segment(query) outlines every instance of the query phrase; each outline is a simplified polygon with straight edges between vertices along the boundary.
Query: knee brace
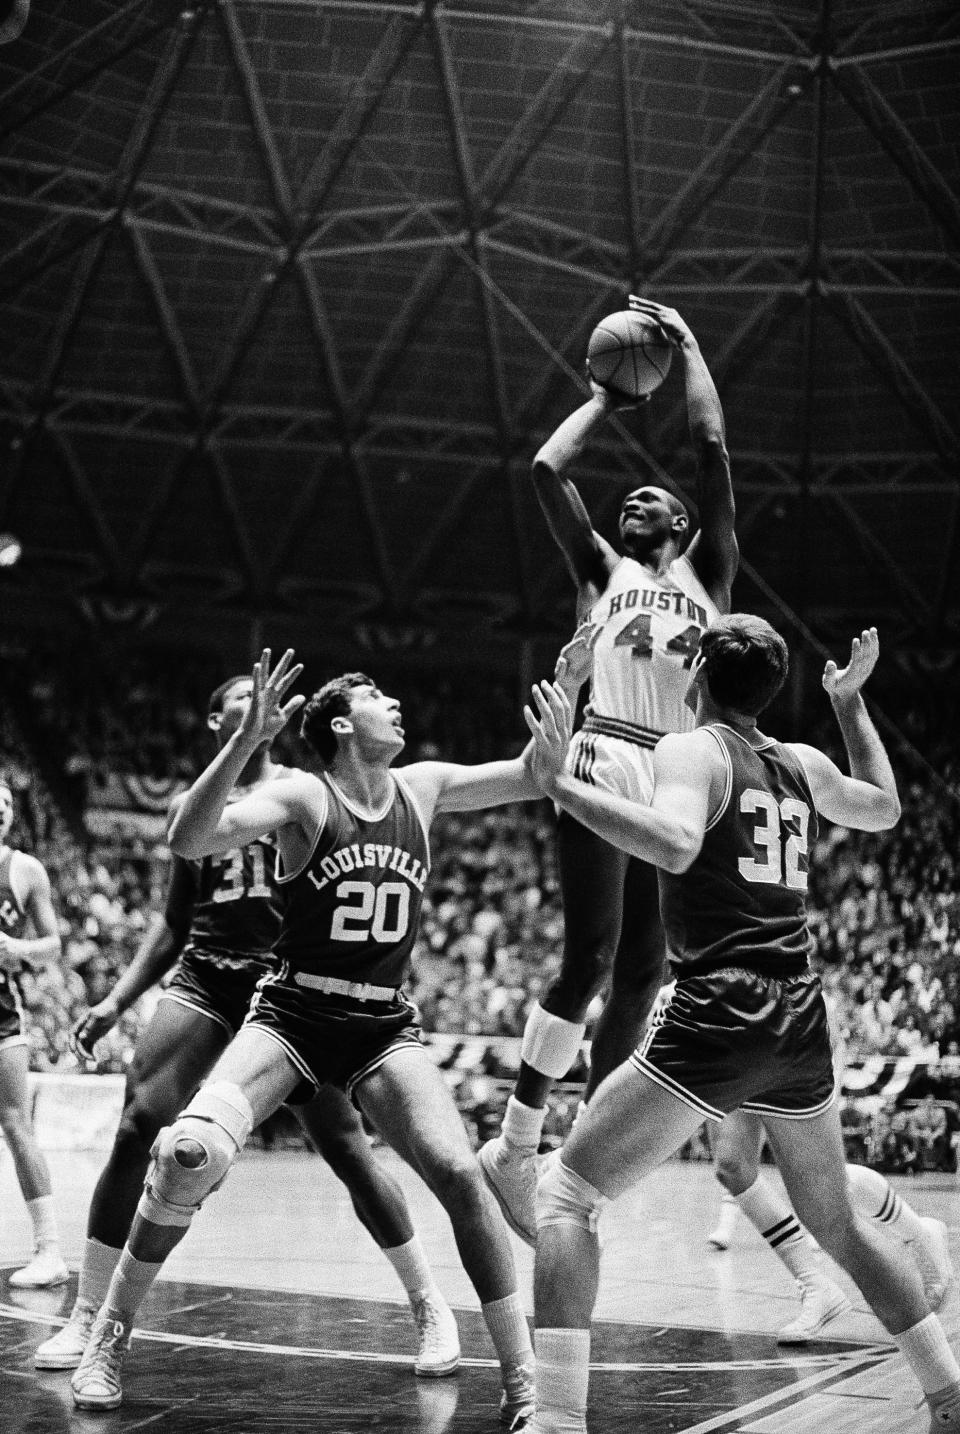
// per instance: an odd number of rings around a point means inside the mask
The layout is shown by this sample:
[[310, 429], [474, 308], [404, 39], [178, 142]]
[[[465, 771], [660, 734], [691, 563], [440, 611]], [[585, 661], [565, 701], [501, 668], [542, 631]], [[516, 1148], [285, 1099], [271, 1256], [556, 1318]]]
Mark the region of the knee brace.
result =
[[253, 1128], [253, 1112], [242, 1090], [234, 1084], [218, 1081], [201, 1088], [173, 1124], [161, 1130], [151, 1150], [152, 1161], [137, 1212], [155, 1224], [187, 1227], [207, 1196], [220, 1187]]
[[601, 1211], [609, 1199], [559, 1160], [549, 1160], [537, 1186], [535, 1206], [537, 1229], [552, 1225], [571, 1224], [595, 1233]]
[[567, 1074], [577, 1058], [586, 1027], [584, 1023], [573, 1022], [554, 1015], [536, 1003], [529, 1016], [524, 1029], [520, 1058], [537, 1072], [555, 1079], [560, 1079]]

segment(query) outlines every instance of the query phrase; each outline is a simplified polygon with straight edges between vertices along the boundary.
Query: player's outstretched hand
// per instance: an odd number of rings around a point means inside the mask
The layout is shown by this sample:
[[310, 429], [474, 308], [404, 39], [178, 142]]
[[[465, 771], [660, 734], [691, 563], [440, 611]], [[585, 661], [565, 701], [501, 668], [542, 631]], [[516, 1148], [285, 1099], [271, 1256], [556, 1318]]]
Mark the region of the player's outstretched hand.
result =
[[253, 669], [253, 689], [249, 705], [240, 725], [239, 734], [244, 742], [254, 746], [269, 745], [297, 710], [304, 705], [306, 698], [299, 694], [284, 704], [283, 699], [287, 691], [303, 670], [303, 664], [292, 665], [293, 649], [287, 649], [271, 673], [270, 671], [271, 651], [267, 647]]
[[533, 686], [532, 691], [536, 713], [530, 705], [524, 706], [524, 717], [533, 737], [532, 773], [535, 780], [544, 792], [549, 792], [562, 771], [572, 732], [572, 709], [565, 693], [557, 683], [542, 682]]
[[876, 627], [861, 631], [860, 638], [853, 638], [850, 659], [845, 669], [839, 669], [833, 660], [827, 661], [822, 679], [822, 686], [832, 700], [841, 700], [858, 695], [876, 665], [879, 655], [879, 641]]
[[69, 1046], [74, 1055], [83, 1060], [95, 1060], [94, 1049], [97, 1042], [109, 1032], [116, 1023], [119, 1013], [112, 1001], [108, 997], [89, 1009], [74, 1022], [69, 1033]]
[[640, 296], [630, 294], [627, 299], [630, 310], [643, 314], [657, 323], [669, 341], [677, 348], [681, 348], [687, 343], [695, 342], [693, 332], [682, 318], [677, 310]]
[[569, 697], [578, 690], [589, 677], [593, 666], [593, 649], [601, 630], [599, 625], [586, 621], [578, 626], [573, 636], [563, 647], [558, 656], [553, 679], [561, 685]]

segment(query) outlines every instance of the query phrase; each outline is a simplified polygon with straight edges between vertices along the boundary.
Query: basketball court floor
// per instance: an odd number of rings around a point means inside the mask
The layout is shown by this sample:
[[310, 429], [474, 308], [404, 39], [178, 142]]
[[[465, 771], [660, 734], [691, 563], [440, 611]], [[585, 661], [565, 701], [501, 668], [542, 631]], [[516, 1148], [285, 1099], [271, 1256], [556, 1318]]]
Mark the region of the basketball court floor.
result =
[[[414, 1331], [397, 1278], [354, 1217], [348, 1200], [320, 1158], [299, 1152], [250, 1150], [200, 1215], [145, 1304], [127, 1365], [124, 1405], [112, 1414], [81, 1413], [73, 1409], [68, 1375], [34, 1371], [32, 1351], [66, 1319], [76, 1281], [58, 1291], [21, 1292], [9, 1289], [6, 1276], [29, 1255], [28, 1223], [8, 1156], [0, 1152], [0, 1424], [6, 1434], [117, 1434], [145, 1430], [166, 1434], [342, 1434], [480, 1434], [497, 1430], [498, 1372], [474, 1294], [459, 1266], [447, 1219], [415, 1174], [382, 1151], [406, 1190], [440, 1286], [458, 1313], [464, 1359], [457, 1376], [421, 1381], [413, 1376]], [[671, 1162], [604, 1214], [601, 1294], [592, 1344], [591, 1434], [849, 1434], [926, 1434], [928, 1421], [910, 1371], [844, 1276], [855, 1310], [830, 1328], [831, 1339], [790, 1351], [775, 1345], [775, 1330], [793, 1316], [797, 1299], [790, 1278], [745, 1220], [727, 1253], [714, 1252], [705, 1241], [717, 1209], [716, 1186], [707, 1163]], [[104, 1155], [54, 1153], [51, 1162], [65, 1254], [74, 1271], [81, 1253], [88, 1199]], [[921, 1212], [946, 1219], [956, 1260], [960, 1254], [960, 1202], [955, 1176], [929, 1176], [897, 1185]], [[514, 1240], [522, 1292], [530, 1304], [533, 1253]], [[955, 1291], [942, 1314], [953, 1343], [960, 1343], [960, 1308]]]

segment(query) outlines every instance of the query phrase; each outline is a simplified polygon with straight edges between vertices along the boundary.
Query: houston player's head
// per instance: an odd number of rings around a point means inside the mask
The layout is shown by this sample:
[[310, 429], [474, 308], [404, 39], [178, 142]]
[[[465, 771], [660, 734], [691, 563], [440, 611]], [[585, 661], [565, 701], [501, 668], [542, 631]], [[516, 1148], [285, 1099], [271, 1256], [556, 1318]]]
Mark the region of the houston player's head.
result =
[[641, 560], [652, 552], [661, 550], [669, 543], [675, 544], [677, 553], [683, 553], [692, 538], [693, 522], [692, 505], [679, 488], [667, 478], [652, 484], [645, 484], [629, 492], [624, 499], [619, 518], [619, 528], [622, 545], [630, 555]]
[[349, 743], [363, 760], [379, 760], [397, 755], [404, 746], [399, 701], [384, 694], [368, 676], [362, 673], [348, 673], [327, 682], [313, 695], [304, 708], [300, 735], [327, 766], [333, 762], [343, 744]]
[[0, 842], [5, 841], [10, 831], [14, 816], [14, 801], [12, 788], [5, 777], [0, 776]]
[[702, 633], [698, 655], [692, 671], [692, 690], [701, 685], [715, 707], [748, 717], [756, 717], [774, 698], [784, 685], [789, 667], [787, 646], [782, 636], [764, 619], [750, 614], [732, 613], [718, 619]]
[[208, 704], [208, 726], [221, 745], [238, 729], [248, 706], [253, 689], [253, 681], [250, 674], [238, 674], [227, 679], [211, 693]]

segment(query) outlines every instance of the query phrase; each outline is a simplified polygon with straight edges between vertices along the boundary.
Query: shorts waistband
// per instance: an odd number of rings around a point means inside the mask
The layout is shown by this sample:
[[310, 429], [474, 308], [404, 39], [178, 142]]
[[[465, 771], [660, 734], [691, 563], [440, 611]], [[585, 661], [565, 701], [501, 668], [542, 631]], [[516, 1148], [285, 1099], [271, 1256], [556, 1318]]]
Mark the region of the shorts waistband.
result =
[[292, 980], [299, 986], [318, 991], [323, 994], [344, 996], [362, 1002], [391, 1002], [396, 998], [399, 988], [378, 986], [370, 983], [356, 983], [329, 976], [318, 976], [308, 972], [296, 970], [290, 972]]
[[655, 729], [651, 729], [616, 718], [595, 714], [587, 714], [584, 719], [581, 730], [585, 732], [603, 735], [630, 742], [638, 746], [650, 749], [654, 748], [665, 733]]

